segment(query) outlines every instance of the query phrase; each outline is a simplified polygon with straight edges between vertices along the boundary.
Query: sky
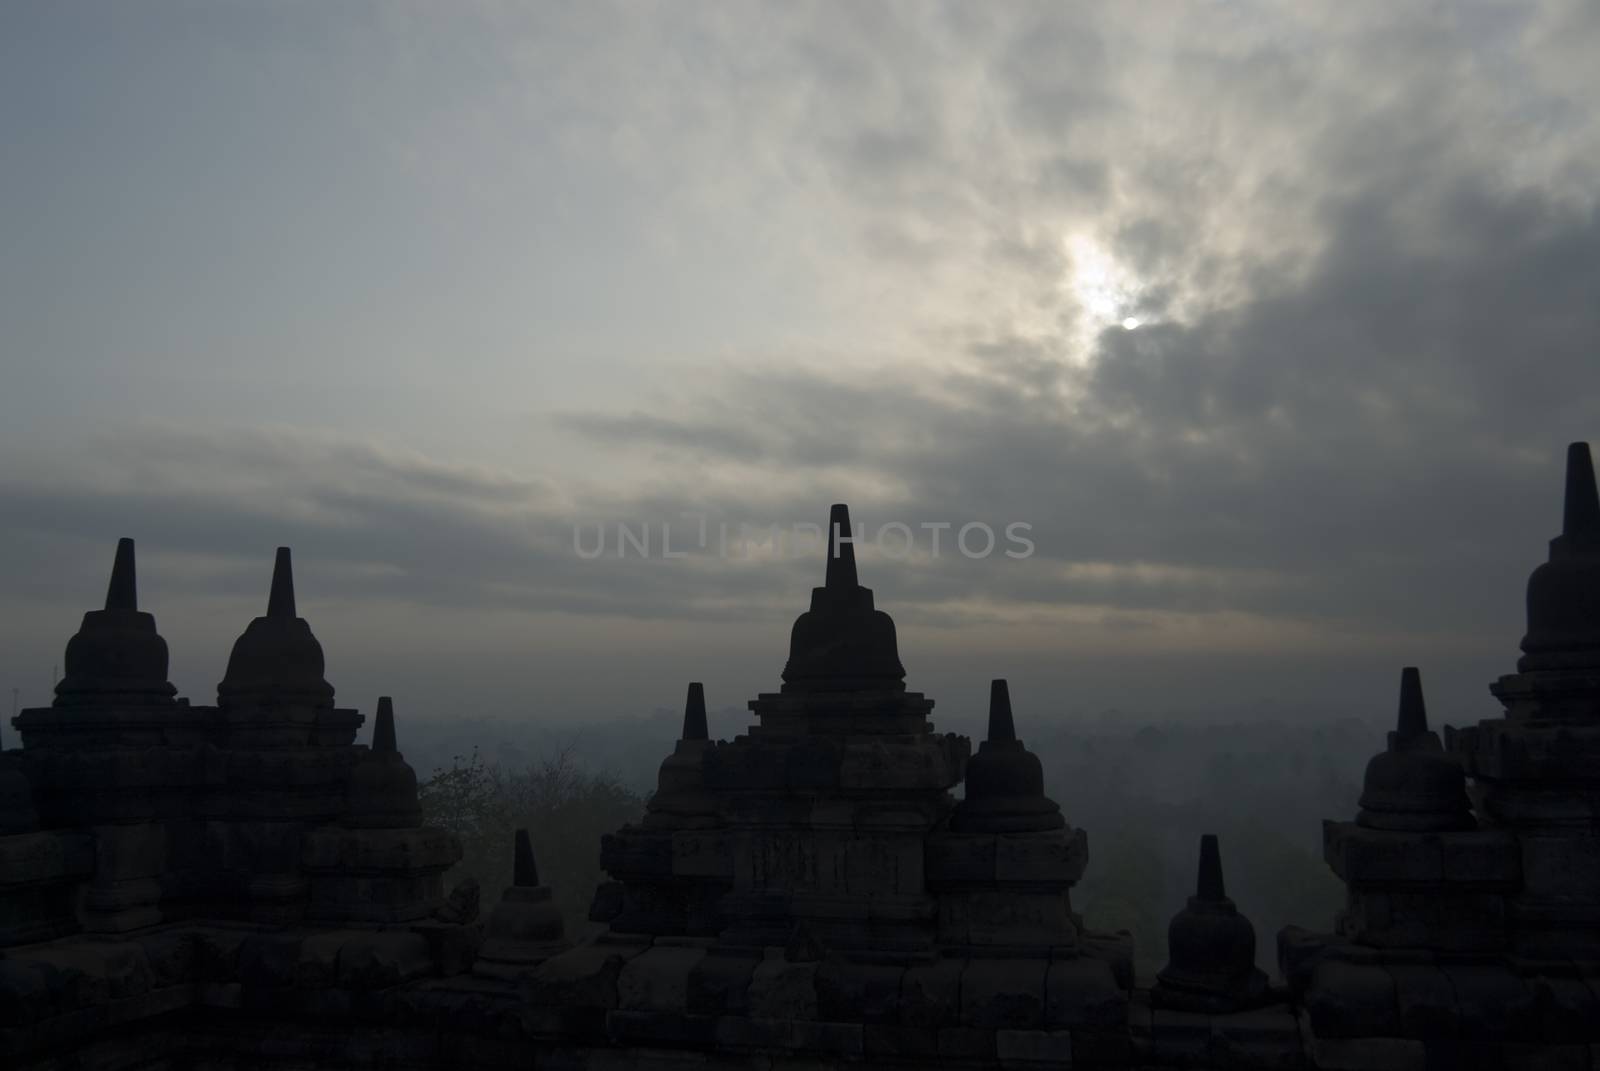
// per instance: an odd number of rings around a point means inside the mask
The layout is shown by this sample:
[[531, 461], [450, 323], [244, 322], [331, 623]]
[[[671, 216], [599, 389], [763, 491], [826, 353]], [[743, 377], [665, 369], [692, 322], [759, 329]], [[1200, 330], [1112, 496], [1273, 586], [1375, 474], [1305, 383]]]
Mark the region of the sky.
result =
[[0, 8], [0, 685], [38, 705], [82, 611], [99, 606], [117, 537], [138, 540], [141, 600], [171, 645], [173, 682], [196, 703], [212, 703], [232, 640], [265, 605], [273, 547], [293, 546], [300, 608], [321, 639], [340, 702], [369, 710], [380, 692], [419, 716], [592, 722], [677, 705], [690, 678], [722, 709], [777, 688], [791, 623], [822, 576], [822, 552], [803, 540], [739, 543], [737, 533], [822, 523], [837, 500], [862, 524], [861, 577], [896, 620], [909, 683], [952, 713], [978, 710], [992, 677], [1008, 676], [1020, 718], [1388, 716], [1400, 665], [1420, 664], [1437, 719], [1461, 725], [1497, 713], [1485, 684], [1515, 667], [1525, 580], [1558, 530], [1564, 446], [1600, 432], [1599, 6], [1589, 3], [746, 3], [18, 3]]

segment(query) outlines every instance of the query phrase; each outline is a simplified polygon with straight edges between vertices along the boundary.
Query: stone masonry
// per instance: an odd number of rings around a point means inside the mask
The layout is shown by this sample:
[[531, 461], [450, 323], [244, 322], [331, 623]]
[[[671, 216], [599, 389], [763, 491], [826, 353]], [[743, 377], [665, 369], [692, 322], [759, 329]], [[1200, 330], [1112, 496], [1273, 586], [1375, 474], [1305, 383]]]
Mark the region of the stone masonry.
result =
[[1195, 892], [1170, 923], [1171, 960], [1148, 989], [1135, 984], [1129, 936], [1099, 932], [1072, 908], [1071, 889], [1091, 864], [1088, 836], [1044, 793], [1041, 763], [1023, 742], [1007, 681], [994, 680], [984, 741], [936, 731], [930, 698], [908, 689], [893, 622], [858, 579], [846, 507], [834, 506], [824, 582], [795, 623], [779, 689], [751, 700], [752, 724], [730, 742], [708, 738], [703, 685], [689, 685], [681, 736], [665, 758], [647, 812], [598, 846], [608, 877], [592, 898], [599, 935], [573, 945], [523, 829], [514, 838], [514, 878], [480, 921], [476, 885], [442, 889], [460, 845], [423, 821], [390, 699], [379, 699], [369, 747], [353, 743], [363, 715], [335, 705], [320, 643], [296, 612], [289, 550], [279, 549], [266, 608], [236, 642], [213, 707], [190, 706], [167, 681], [167, 645], [138, 603], [133, 542], [119, 542], [106, 599], [70, 640], [55, 702], [12, 719], [22, 747], [0, 752], [0, 1066], [35, 1069], [576, 1068], [1326, 1068], [1600, 1068], [1600, 529], [1600, 506], [1587, 445], [1569, 451], [1564, 528], [1530, 581], [1522, 660], [1491, 688], [1506, 715], [1441, 735], [1429, 728], [1419, 670], [1402, 670], [1396, 727], [1368, 766], [1358, 814], [1323, 826], [1327, 861], [1348, 887], [1348, 905], [1325, 931], [1288, 927], [1278, 935], [1280, 983], [1255, 967], [1256, 930], [1226, 894], [1218, 839], [1202, 837]]

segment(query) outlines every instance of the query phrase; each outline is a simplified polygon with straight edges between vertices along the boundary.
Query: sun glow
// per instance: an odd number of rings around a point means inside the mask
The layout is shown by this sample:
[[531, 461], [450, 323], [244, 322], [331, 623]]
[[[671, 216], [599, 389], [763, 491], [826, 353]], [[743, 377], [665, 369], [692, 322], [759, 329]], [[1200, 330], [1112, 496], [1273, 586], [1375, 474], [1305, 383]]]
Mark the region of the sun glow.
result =
[[1136, 328], [1146, 321], [1134, 314], [1137, 309], [1143, 286], [1140, 280], [1117, 260], [1101, 243], [1086, 235], [1079, 234], [1066, 237], [1065, 243], [1071, 265], [1066, 287], [1086, 314], [1094, 331], [1117, 323], [1128, 331]]

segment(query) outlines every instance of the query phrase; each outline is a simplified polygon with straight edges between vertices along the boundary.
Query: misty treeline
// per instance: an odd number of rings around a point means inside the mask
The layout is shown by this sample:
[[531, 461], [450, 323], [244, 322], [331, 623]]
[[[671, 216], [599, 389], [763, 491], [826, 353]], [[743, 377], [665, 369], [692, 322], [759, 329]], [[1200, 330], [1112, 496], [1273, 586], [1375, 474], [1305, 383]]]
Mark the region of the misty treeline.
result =
[[[1132, 932], [1140, 974], [1149, 979], [1165, 962], [1167, 924], [1194, 889], [1199, 836], [1209, 831], [1220, 835], [1228, 893], [1256, 925], [1259, 963], [1274, 967], [1276, 931], [1290, 922], [1323, 929], [1331, 926], [1345, 890], [1321, 859], [1322, 818], [1353, 818], [1366, 759], [1383, 745], [1382, 727], [1355, 719], [1312, 725], [1286, 723], [1127, 725], [1114, 718], [1039, 729], [1027, 743], [1043, 760], [1047, 792], [1060, 803], [1069, 822], [1088, 831], [1090, 859], [1083, 881], [1072, 891], [1073, 904], [1093, 930]], [[652, 767], [671, 749], [671, 730], [661, 725], [661, 739], [618, 722], [617, 731], [587, 736], [582, 746], [545, 740], [543, 758], [528, 758], [536, 743], [494, 745], [488, 758], [475, 749], [434, 773], [420, 791], [427, 820], [459, 834], [466, 853], [446, 883], [472, 876], [480, 882], [486, 913], [510, 880], [512, 834], [519, 825], [530, 829], [543, 881], [551, 885], [573, 938], [593, 930], [586, 918], [594, 889], [606, 877], [599, 869], [600, 837], [640, 818], [654, 780]], [[655, 756], [651, 764], [631, 760], [641, 747]]]
[[569, 938], [579, 938], [592, 928], [587, 920], [592, 894], [603, 876], [599, 866], [600, 837], [640, 818], [644, 810], [644, 799], [607, 774], [593, 772], [578, 764], [570, 747], [516, 770], [485, 762], [476, 748], [467, 756], [457, 756], [448, 769], [439, 769], [418, 788], [425, 820], [459, 835], [463, 846], [463, 859], [445, 876], [446, 887], [470, 877], [479, 881], [484, 916], [512, 880], [514, 830], [528, 828], [542, 883], [552, 886], [552, 898], [563, 914]]

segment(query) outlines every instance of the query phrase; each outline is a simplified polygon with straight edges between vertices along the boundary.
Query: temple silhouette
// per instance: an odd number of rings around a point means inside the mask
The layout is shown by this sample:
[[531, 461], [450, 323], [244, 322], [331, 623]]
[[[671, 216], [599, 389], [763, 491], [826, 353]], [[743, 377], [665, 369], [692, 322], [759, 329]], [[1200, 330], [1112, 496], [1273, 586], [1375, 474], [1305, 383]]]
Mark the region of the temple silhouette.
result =
[[[1277, 934], [1278, 978], [1257, 969], [1257, 932], [1226, 894], [1223, 845], [1208, 835], [1197, 844], [1195, 892], [1170, 921], [1170, 960], [1148, 988], [1137, 983], [1129, 935], [1102, 932], [1072, 908], [1071, 889], [1092, 862], [1088, 836], [1045, 794], [1041, 762], [1026, 746], [1028, 699], [993, 681], [986, 740], [935, 731], [932, 699], [908, 689], [893, 622], [859, 581], [851, 543], [830, 544], [825, 579], [795, 623], [779, 689], [750, 701], [753, 723], [732, 741], [709, 740], [702, 685], [689, 684], [682, 735], [665, 758], [647, 812], [597, 846], [607, 875], [590, 908], [599, 935], [575, 943], [539, 874], [537, 831], [515, 835], [513, 882], [480, 914], [476, 886], [443, 887], [462, 850], [452, 834], [425, 825], [392, 702], [378, 699], [370, 747], [353, 743], [364, 716], [336, 704], [319, 641], [296, 610], [290, 551], [278, 550], [266, 610], [236, 640], [212, 707], [177, 698], [153, 615], [139, 609], [132, 540], [119, 542], [103, 609], [85, 613], [51, 706], [20, 711], [0, 761], [0, 1066], [19, 1069], [590, 1068], [818, 1069], [851, 1066], [982, 1068], [1600, 1068], [1600, 502], [1587, 443], [1567, 453], [1564, 525], [1528, 582], [1526, 629], [1516, 670], [1489, 685], [1505, 714], [1462, 729], [1430, 729], [1419, 670], [1401, 670], [1396, 724], [1367, 766], [1358, 813], [1324, 823], [1325, 860], [1349, 888], [1341, 914]], [[833, 507], [831, 532], [850, 529], [845, 506]]]

